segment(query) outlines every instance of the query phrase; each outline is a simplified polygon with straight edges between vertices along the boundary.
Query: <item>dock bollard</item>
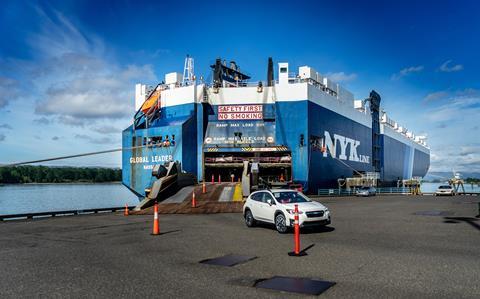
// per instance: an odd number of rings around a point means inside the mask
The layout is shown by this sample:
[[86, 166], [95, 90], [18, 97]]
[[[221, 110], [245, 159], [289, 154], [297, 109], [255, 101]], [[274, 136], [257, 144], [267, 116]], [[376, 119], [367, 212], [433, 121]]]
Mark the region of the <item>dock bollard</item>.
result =
[[205, 181], [203, 181], [202, 186], [202, 193], [205, 194], [206, 192], [206, 186]]
[[124, 216], [129, 216], [129, 213], [128, 204], [125, 204]]
[[195, 192], [192, 192], [192, 196], [191, 205], [192, 208], [196, 208], [196, 203]]
[[294, 247], [294, 251], [287, 254], [290, 256], [303, 256], [307, 254], [304, 252], [300, 252], [300, 234], [299, 219], [299, 215], [298, 206], [299, 205], [295, 204], [294, 213], [294, 243], [295, 243]]
[[155, 202], [154, 207], [154, 219], [152, 235], [159, 235], [160, 233], [159, 221], [158, 208], [158, 204], [159, 203]]

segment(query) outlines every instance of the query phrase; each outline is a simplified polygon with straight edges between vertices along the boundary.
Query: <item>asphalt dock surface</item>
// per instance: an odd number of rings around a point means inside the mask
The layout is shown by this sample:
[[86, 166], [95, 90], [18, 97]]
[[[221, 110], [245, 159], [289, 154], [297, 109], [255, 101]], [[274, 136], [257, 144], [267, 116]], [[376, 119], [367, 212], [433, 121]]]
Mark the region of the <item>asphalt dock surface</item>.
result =
[[[318, 199], [332, 210], [332, 225], [326, 229], [301, 232], [301, 248], [309, 248], [305, 257], [290, 257], [286, 254], [293, 249], [293, 234], [280, 235], [270, 226], [247, 228], [240, 213], [200, 215], [160, 215], [161, 236], [151, 236], [152, 215], [124, 216], [120, 213], [51, 218], [39, 220], [6, 221], [0, 224], [0, 298], [38, 297], [109, 298], [113, 297], [132, 298], [270, 298], [309, 297], [304, 295], [254, 288], [255, 281], [276, 276], [289, 276], [331, 281], [337, 283], [318, 297], [328, 298], [480, 298], [480, 219], [474, 217], [478, 214], [477, 203], [480, 197], [468, 196], [449, 198], [438, 198], [431, 196], [379, 196], [368, 198], [323, 198]], [[256, 256], [253, 260], [231, 267], [200, 264], [202, 260], [223, 256], [229, 254]]]

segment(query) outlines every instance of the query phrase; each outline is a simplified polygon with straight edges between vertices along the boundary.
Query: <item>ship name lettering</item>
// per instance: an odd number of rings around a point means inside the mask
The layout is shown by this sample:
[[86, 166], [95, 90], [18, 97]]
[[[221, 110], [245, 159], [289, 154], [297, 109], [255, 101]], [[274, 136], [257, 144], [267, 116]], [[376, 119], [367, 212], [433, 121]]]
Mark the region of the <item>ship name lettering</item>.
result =
[[[329, 132], [325, 130], [324, 137], [326, 150], [324, 151], [323, 156], [327, 157], [329, 153], [335, 158], [342, 160], [358, 162], [363, 163], [370, 163], [370, 157], [366, 155], [359, 155], [357, 149], [360, 145], [360, 141], [356, 140], [337, 134], [333, 134], [333, 139]], [[340, 152], [337, 158], [337, 146], [339, 146]], [[347, 149], [349, 150], [348, 155], [347, 154]]]

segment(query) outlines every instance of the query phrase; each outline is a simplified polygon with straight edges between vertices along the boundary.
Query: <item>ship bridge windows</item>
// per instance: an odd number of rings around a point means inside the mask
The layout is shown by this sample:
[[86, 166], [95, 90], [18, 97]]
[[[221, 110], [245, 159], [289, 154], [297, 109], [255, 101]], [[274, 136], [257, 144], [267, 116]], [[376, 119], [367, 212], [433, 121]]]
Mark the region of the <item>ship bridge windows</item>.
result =
[[166, 135], [164, 136], [157, 136], [145, 137], [141, 136], [135, 137], [132, 138], [132, 145], [138, 147], [142, 146], [155, 147], [167, 147], [176, 146], [175, 135]]

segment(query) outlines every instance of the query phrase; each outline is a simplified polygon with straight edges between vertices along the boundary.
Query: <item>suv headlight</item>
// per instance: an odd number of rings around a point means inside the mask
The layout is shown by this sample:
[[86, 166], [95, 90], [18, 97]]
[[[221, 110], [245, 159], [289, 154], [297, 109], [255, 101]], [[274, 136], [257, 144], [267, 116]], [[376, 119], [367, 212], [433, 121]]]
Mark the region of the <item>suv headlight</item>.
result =
[[[295, 210], [293, 209], [286, 209], [286, 211], [290, 214], [294, 215], [295, 214]], [[303, 212], [299, 210], [298, 213], [299, 214], [303, 214]]]

